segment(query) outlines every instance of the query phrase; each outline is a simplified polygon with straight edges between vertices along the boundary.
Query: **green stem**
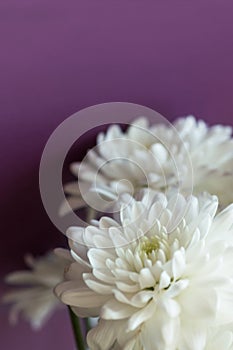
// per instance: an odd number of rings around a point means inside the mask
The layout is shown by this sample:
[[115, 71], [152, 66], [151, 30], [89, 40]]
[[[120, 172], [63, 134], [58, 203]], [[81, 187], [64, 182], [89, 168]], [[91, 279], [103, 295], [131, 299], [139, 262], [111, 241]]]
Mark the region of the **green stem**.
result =
[[80, 324], [79, 318], [73, 313], [72, 309], [68, 306], [69, 312], [70, 317], [73, 329], [75, 339], [77, 350], [86, 350], [85, 343], [83, 339], [83, 336]]
[[86, 333], [88, 333], [89, 329], [90, 331], [92, 327], [91, 326], [89, 318], [86, 318], [84, 319], [86, 328]]
[[92, 208], [87, 208], [86, 217], [86, 222], [90, 225], [91, 220], [95, 219], [96, 217], [96, 211]]

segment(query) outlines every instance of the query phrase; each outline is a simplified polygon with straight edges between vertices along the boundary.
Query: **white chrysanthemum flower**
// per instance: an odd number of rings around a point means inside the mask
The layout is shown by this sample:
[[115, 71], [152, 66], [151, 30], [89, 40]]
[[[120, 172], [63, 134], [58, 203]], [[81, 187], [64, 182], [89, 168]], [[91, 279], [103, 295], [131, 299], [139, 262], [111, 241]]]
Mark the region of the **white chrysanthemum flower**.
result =
[[134, 195], [141, 189], [146, 187], [163, 192], [172, 185], [180, 188], [184, 193], [195, 194], [205, 191], [218, 196], [222, 209], [233, 201], [233, 193], [228, 189], [233, 187], [233, 142], [231, 138], [232, 128], [219, 125], [208, 127], [203, 120], [196, 121], [194, 117], [190, 116], [186, 118], [179, 119], [172, 124], [161, 124], [150, 126], [146, 118], [140, 118], [133, 122], [124, 133], [118, 125], [111, 125], [105, 134], [101, 133], [97, 138], [97, 145], [87, 153], [86, 158], [80, 163], [73, 163], [70, 168], [74, 175], [78, 177], [79, 182], [68, 183], [64, 189], [68, 196], [68, 201], [61, 206], [61, 215], [73, 210], [87, 205], [101, 211], [105, 210], [109, 204], [109, 200], [116, 201], [120, 194], [126, 192]]
[[233, 204], [215, 216], [218, 204], [217, 197], [206, 195], [186, 199], [181, 195], [170, 194], [167, 198], [163, 193], [157, 194], [147, 191], [141, 201], [132, 200], [128, 206], [123, 206], [121, 210], [121, 225], [112, 219], [104, 217], [84, 229], [76, 227], [70, 228], [67, 233], [70, 240], [71, 253], [75, 261], [66, 272], [66, 281], [57, 286], [56, 293], [64, 303], [71, 305], [78, 316], [100, 316], [99, 325], [88, 333], [88, 343], [91, 350], [108, 350], [112, 347], [123, 350], [205, 350], [206, 340], [210, 327], [217, 327], [233, 321], [233, 272], [232, 268], [233, 258]]
[[34, 258], [30, 255], [25, 256], [25, 261], [30, 270], [15, 271], [6, 276], [6, 282], [17, 287], [12, 291], [5, 294], [3, 298], [3, 303], [11, 303], [12, 305], [9, 316], [9, 319], [12, 324], [16, 323], [18, 319], [19, 313], [30, 323], [33, 329], [37, 329], [41, 328], [54, 311], [63, 305], [54, 294], [53, 290], [56, 285], [64, 279], [64, 268], [68, 265], [71, 260], [69, 251], [65, 256], [63, 252], [63, 257], [57, 256], [53, 252], [49, 252], [43, 256], [38, 258]]

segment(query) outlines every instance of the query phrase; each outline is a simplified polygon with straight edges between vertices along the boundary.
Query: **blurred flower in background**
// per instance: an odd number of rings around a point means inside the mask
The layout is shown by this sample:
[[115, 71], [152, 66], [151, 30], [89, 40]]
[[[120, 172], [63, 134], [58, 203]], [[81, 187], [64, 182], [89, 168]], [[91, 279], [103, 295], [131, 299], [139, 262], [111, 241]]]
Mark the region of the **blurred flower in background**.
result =
[[217, 125], [210, 127], [202, 120], [197, 120], [192, 116], [176, 120], [173, 124], [157, 124], [150, 126], [147, 118], [140, 118], [134, 121], [124, 133], [118, 125], [111, 125], [105, 133], [100, 133], [97, 137], [97, 145], [89, 151], [83, 161], [71, 164], [71, 171], [79, 180], [66, 184], [64, 190], [67, 194], [67, 202], [60, 207], [60, 214], [64, 215], [72, 209], [78, 209], [88, 205], [96, 210], [105, 211], [112, 205], [116, 203], [122, 193], [128, 193], [134, 196], [143, 188], [149, 188], [159, 191], [165, 191], [172, 187], [178, 188], [182, 193], [195, 194], [205, 191], [218, 196], [221, 208], [226, 207], [233, 199], [233, 193], [228, 189], [233, 187], [233, 152], [232, 127]]
[[5, 281], [9, 284], [14, 286], [14, 289], [5, 294], [3, 298], [3, 302], [12, 304], [9, 316], [10, 323], [15, 324], [18, 320], [19, 314], [30, 323], [33, 329], [40, 329], [45, 323], [56, 309], [59, 308], [64, 307], [55, 295], [53, 291], [56, 285], [63, 280], [64, 269], [68, 264], [71, 259], [69, 253], [57, 256], [55, 253], [50, 251], [43, 256], [36, 258], [30, 255], [25, 256], [25, 262], [29, 269], [29, 270], [16, 271], [7, 275]]

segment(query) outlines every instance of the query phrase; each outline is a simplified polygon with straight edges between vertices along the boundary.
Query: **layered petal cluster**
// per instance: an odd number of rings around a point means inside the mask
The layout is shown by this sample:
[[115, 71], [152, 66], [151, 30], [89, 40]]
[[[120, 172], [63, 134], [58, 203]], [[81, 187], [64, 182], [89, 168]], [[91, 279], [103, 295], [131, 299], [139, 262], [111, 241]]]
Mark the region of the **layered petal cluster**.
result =
[[118, 200], [121, 193], [129, 193], [134, 196], [141, 188], [151, 188], [162, 192], [173, 186], [177, 187], [185, 193], [195, 194], [206, 191], [219, 197], [221, 207], [223, 208], [233, 201], [232, 191], [227, 190], [233, 186], [233, 141], [231, 137], [232, 129], [225, 126], [217, 125], [210, 127], [202, 120], [197, 121], [193, 116], [177, 119], [173, 124], [157, 124], [150, 126], [146, 118], [135, 119], [125, 132], [117, 125], [110, 126], [105, 134], [101, 132], [97, 138], [97, 145], [88, 152], [84, 160], [80, 163], [73, 163], [70, 168], [74, 175], [78, 177], [78, 182], [67, 184], [64, 189], [68, 196], [68, 201], [61, 206], [61, 214], [65, 214], [72, 209], [76, 209], [87, 205], [101, 211], [105, 210], [111, 203]]
[[[232, 311], [233, 307], [233, 272], [232, 268], [233, 240], [233, 204], [216, 215], [218, 201], [216, 197], [205, 194], [198, 197], [192, 196], [187, 198], [182, 195], [171, 192], [167, 195], [149, 190], [145, 192], [141, 201], [131, 200], [130, 204], [122, 206], [120, 223], [105, 216], [84, 229], [79, 227], [71, 227], [68, 231], [69, 243], [74, 261], [70, 266], [66, 274], [66, 281], [56, 286], [56, 292], [61, 301], [72, 306], [78, 316], [101, 316], [98, 325], [90, 331], [87, 338], [90, 349], [95, 350], [99, 349], [104, 350], [114, 349], [129, 350], [199, 350], [210, 349], [212, 336], [211, 329], [221, 327], [233, 321]], [[226, 337], [226, 349], [232, 349], [228, 345]]]
[[232, 323], [230, 324], [216, 328], [210, 330], [209, 334], [207, 338], [207, 343], [205, 349], [206, 350], [220, 350], [218, 349], [225, 350], [233, 350], [233, 325]]
[[41, 328], [54, 311], [58, 308], [63, 307], [63, 305], [55, 295], [53, 291], [56, 285], [64, 279], [64, 268], [71, 262], [70, 253], [59, 257], [52, 252], [49, 252], [43, 256], [38, 258], [28, 255], [25, 258], [25, 262], [30, 269], [26, 270], [12, 272], [6, 276], [6, 282], [14, 286], [13, 290], [5, 294], [3, 298], [3, 302], [12, 304], [9, 317], [11, 323], [13, 324], [17, 322], [19, 313], [30, 323], [33, 329], [37, 329]]

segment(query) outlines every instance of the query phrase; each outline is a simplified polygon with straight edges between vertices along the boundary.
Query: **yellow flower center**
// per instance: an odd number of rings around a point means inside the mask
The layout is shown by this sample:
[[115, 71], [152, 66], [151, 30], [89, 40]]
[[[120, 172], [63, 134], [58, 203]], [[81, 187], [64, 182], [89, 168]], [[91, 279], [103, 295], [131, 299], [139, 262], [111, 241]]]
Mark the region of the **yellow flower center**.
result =
[[159, 240], [157, 236], [152, 236], [154, 237], [146, 238], [148, 237], [143, 237], [141, 242], [140, 245], [140, 249], [141, 253], [144, 253], [148, 256], [149, 255], [153, 252], [155, 252], [160, 248], [160, 244]]
[[163, 233], [165, 234], [149, 236], [143, 236], [140, 240], [137, 250], [138, 253], [143, 262], [145, 262], [145, 259], [149, 259], [153, 263], [157, 262], [158, 257], [160, 260], [161, 256], [166, 260], [169, 259], [170, 253], [170, 248], [169, 246], [167, 234]]

